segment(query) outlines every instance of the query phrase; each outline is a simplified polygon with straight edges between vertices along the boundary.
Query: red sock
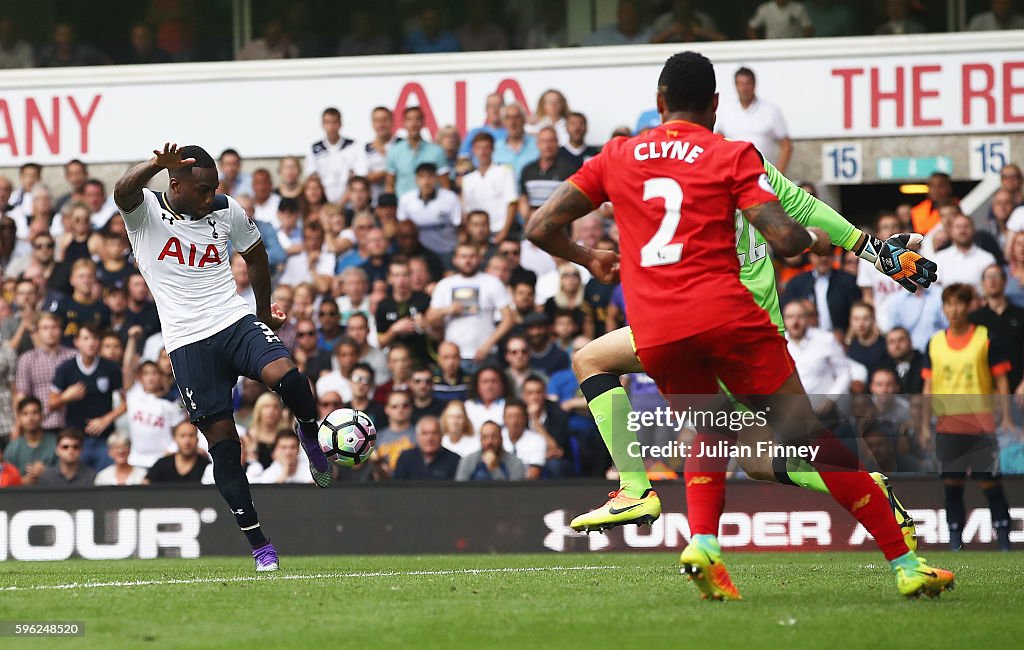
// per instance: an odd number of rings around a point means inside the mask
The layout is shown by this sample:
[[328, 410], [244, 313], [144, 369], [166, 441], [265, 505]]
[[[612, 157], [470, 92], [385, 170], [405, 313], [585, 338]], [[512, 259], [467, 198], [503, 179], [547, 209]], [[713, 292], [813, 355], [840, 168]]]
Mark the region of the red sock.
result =
[[874, 538], [887, 560], [892, 560], [909, 552], [901, 530], [884, 492], [861, 466], [855, 456], [830, 432], [826, 431], [815, 443], [819, 445], [819, 455], [814, 465], [833, 498], [856, 518]]
[[687, 516], [691, 535], [702, 534], [717, 535], [725, 501], [725, 473], [730, 458], [694, 458], [693, 454], [699, 454], [702, 447], [717, 450], [720, 442], [732, 443], [723, 437], [707, 433], [698, 433], [694, 439], [691, 456], [686, 459], [684, 472], [687, 507]]

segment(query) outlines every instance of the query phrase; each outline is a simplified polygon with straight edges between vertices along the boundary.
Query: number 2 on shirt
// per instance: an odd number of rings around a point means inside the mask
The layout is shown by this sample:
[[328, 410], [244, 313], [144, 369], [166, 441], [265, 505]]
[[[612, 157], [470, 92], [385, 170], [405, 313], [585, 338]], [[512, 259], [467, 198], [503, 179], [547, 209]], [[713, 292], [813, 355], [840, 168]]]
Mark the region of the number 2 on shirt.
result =
[[641, 266], [650, 267], [674, 264], [681, 260], [683, 247], [683, 243], [671, 243], [681, 219], [681, 207], [684, 195], [679, 183], [671, 178], [660, 177], [645, 180], [643, 198], [644, 202], [657, 198], [663, 199], [665, 212], [659, 227], [648, 243], [641, 248]]

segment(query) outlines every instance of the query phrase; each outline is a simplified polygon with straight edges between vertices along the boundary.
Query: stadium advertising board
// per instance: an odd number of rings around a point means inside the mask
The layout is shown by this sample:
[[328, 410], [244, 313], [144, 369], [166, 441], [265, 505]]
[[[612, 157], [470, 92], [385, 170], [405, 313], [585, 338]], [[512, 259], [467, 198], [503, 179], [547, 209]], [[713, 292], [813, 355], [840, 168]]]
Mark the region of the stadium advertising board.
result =
[[[689, 536], [681, 483], [658, 483], [665, 510], [662, 518], [649, 528], [626, 527], [604, 534], [579, 535], [567, 527], [572, 515], [588, 509], [604, 484], [550, 484], [429, 485], [357, 485], [322, 491], [296, 486], [255, 486], [253, 492], [264, 526], [284, 554], [394, 554], [633, 550], [654, 551], [680, 550]], [[236, 555], [245, 551], [245, 543], [214, 488], [96, 488], [90, 491], [0, 490], [0, 560], [110, 559]], [[720, 543], [730, 550], [771, 551], [871, 550], [874, 546], [865, 531], [825, 496], [775, 486], [745, 482], [730, 484]], [[900, 494], [916, 521], [923, 546], [946, 544], [941, 484], [935, 480], [898, 481]], [[969, 490], [965, 543], [972, 548], [988, 548], [993, 537], [989, 514], [978, 495]], [[1024, 548], [1024, 508], [1011, 509], [1014, 544]], [[1005, 484], [1011, 504], [1024, 501], [1024, 480], [1008, 479]]]
[[[89, 162], [135, 161], [165, 139], [201, 143], [213, 152], [234, 146], [247, 158], [300, 154], [319, 137], [320, 110], [333, 105], [343, 110], [345, 135], [364, 141], [372, 137], [369, 115], [374, 106], [383, 105], [400, 112], [409, 105], [422, 106], [429, 131], [450, 123], [463, 132], [481, 123], [486, 95], [497, 91], [531, 109], [544, 91], [554, 86], [566, 94], [572, 108], [586, 112], [595, 141], [604, 139], [618, 125], [634, 126], [642, 113], [654, 107], [654, 85], [667, 48], [648, 46], [628, 49], [634, 55], [620, 58], [604, 53], [605, 62], [588, 50], [567, 50], [541, 60], [536, 52], [510, 52], [502, 56], [442, 55], [431, 57], [384, 57], [90, 69], [87, 79], [60, 74], [34, 70], [36, 77], [0, 74], [0, 159], [12, 164], [28, 161], [59, 164], [75, 156]], [[705, 48], [717, 66], [722, 102], [734, 101], [733, 74], [742, 64], [753, 68], [758, 76], [758, 95], [780, 106], [794, 138], [805, 139], [1018, 131], [1024, 124], [1024, 50], [1004, 48], [910, 54], [830, 55], [828, 49], [809, 55], [771, 49], [758, 55], [737, 45]]]

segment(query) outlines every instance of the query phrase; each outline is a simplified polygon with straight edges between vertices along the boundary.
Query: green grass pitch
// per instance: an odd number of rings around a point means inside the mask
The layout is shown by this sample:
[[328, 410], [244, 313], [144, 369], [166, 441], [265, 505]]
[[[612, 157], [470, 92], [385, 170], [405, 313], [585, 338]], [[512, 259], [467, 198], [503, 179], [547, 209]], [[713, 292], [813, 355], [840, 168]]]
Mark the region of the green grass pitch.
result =
[[905, 601], [897, 594], [890, 572], [879, 554], [730, 554], [728, 566], [745, 600], [723, 604], [699, 600], [696, 589], [677, 571], [674, 554], [630, 554], [282, 557], [282, 572], [257, 578], [247, 558], [225, 559], [34, 563], [0, 563], [0, 620], [84, 620], [86, 636], [72, 639], [0, 639], [1, 647], [190, 648], [525, 648], [783, 648], [1020, 648], [1019, 616], [1024, 610], [1024, 553], [927, 553], [930, 561], [957, 572], [957, 589], [936, 600]]

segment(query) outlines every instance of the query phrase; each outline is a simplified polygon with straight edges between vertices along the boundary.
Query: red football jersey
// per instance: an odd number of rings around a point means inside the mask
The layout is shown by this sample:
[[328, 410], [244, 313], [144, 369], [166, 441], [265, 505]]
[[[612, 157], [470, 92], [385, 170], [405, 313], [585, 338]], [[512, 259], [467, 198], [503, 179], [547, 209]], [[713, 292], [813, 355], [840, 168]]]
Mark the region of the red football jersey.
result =
[[637, 136], [612, 140], [569, 179], [596, 205], [611, 201], [620, 236], [621, 276], [630, 322], [638, 349], [676, 341], [751, 315], [760, 309], [740, 281], [735, 235], [735, 211], [778, 200], [767, 179], [762, 160], [751, 143], [728, 140], [698, 125], [683, 121], [671, 121]]

